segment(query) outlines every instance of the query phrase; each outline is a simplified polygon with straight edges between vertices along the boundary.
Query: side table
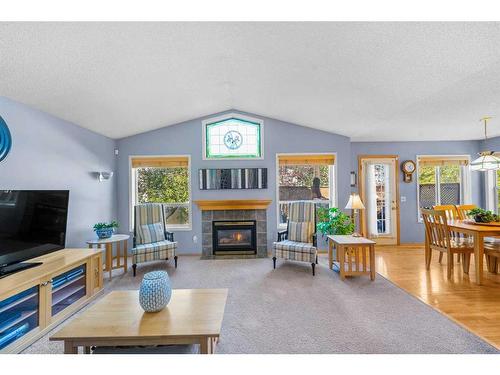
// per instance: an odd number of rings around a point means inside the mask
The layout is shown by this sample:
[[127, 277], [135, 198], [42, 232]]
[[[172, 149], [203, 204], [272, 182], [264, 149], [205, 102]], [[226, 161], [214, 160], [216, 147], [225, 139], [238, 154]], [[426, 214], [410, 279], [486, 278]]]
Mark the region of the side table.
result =
[[[329, 268], [333, 269], [334, 262], [338, 262], [341, 279], [344, 280], [345, 276], [366, 275], [370, 275], [372, 282], [375, 278], [375, 242], [363, 237], [355, 237], [351, 235], [328, 235], [329, 249]], [[334, 258], [333, 249], [335, 245], [336, 251], [336, 255]]]
[[[106, 253], [105, 256], [105, 267], [104, 271], [109, 271], [109, 279], [113, 278], [112, 277], [112, 269], [118, 269], [123, 268], [124, 272], [127, 272], [128, 268], [127, 258], [128, 256], [127, 244], [130, 237], [129, 235], [121, 234], [116, 234], [109, 238], [104, 239], [100, 239], [90, 240], [86, 242], [89, 248], [93, 248], [95, 246], [100, 249], [104, 248]], [[116, 253], [113, 257], [113, 244], [116, 244]], [[123, 252], [123, 256], [124, 260], [122, 265], [121, 263], [121, 250]], [[116, 260], [116, 264], [114, 264], [114, 260]]]

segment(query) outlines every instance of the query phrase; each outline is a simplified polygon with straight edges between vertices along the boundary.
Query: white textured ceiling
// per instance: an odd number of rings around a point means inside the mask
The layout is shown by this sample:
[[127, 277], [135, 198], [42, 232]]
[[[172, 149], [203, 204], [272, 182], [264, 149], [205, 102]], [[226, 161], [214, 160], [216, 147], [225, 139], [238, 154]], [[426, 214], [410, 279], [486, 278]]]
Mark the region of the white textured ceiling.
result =
[[500, 135], [500, 23], [276, 23], [0, 23], [0, 94], [25, 103], [112, 138], [120, 138], [227, 109], [238, 109], [348, 136], [356, 140], [409, 140], [480, 139], [483, 133], [478, 119], [484, 115], [496, 115], [491, 124], [490, 135]]

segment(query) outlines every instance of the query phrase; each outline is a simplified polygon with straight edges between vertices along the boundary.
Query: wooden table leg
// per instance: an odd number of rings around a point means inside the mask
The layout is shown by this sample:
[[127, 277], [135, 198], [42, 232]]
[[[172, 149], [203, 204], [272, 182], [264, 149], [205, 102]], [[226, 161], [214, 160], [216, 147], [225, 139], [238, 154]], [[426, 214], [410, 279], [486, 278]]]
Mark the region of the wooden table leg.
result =
[[370, 246], [370, 277], [372, 281], [375, 280], [376, 271], [375, 270], [375, 247], [372, 243]]
[[116, 255], [117, 265], [116, 265], [119, 269], [121, 266], [121, 256], [120, 251], [121, 245], [121, 241], [117, 241], [119, 242], [116, 242]]
[[476, 282], [478, 285], [482, 285], [483, 272], [483, 268], [484, 246], [484, 239], [482, 235], [476, 232], [474, 235], [474, 258], [476, 278]]
[[332, 269], [333, 269], [333, 244], [332, 240], [328, 240], [329, 246], [328, 254], [329, 262], [329, 268]]
[[111, 281], [112, 275], [112, 244], [110, 243], [106, 243], [106, 267], [109, 272], [109, 278]]
[[127, 245], [128, 243], [126, 239], [124, 242], [123, 240], [123, 244], [124, 262], [124, 272], [126, 273], [128, 270], [128, 252]]
[[337, 256], [339, 263], [339, 270], [341, 279], [344, 280], [345, 278], [345, 262], [344, 258], [345, 254], [344, 250], [344, 246], [341, 245], [337, 245], [336, 250], [337, 248]]
[[200, 354], [212, 354], [212, 339], [207, 337], [204, 337], [200, 339]]
[[74, 345], [73, 341], [65, 340], [64, 343], [64, 354], [78, 354], [78, 347]]

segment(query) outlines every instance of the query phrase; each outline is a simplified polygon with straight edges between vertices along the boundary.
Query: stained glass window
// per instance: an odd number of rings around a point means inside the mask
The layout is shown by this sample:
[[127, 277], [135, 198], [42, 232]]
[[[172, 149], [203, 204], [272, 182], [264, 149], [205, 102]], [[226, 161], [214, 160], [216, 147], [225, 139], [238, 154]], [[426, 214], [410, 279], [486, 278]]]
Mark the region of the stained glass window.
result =
[[238, 158], [262, 158], [262, 129], [263, 123], [259, 120], [233, 116], [229, 116], [224, 118], [220, 118], [213, 121], [208, 120], [204, 122], [204, 157], [207, 159]]

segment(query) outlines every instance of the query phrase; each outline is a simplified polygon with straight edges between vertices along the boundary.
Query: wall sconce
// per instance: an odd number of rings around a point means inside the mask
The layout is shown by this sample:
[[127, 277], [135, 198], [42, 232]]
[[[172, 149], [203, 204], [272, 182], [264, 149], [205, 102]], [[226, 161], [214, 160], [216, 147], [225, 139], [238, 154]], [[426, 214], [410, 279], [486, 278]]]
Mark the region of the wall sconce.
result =
[[113, 175], [113, 172], [110, 172], [102, 171], [100, 172], [95, 172], [100, 183], [101, 182], [106, 181], [111, 179]]
[[352, 187], [356, 187], [357, 182], [357, 178], [356, 173], [355, 171], [351, 171], [350, 174], [350, 186]]

